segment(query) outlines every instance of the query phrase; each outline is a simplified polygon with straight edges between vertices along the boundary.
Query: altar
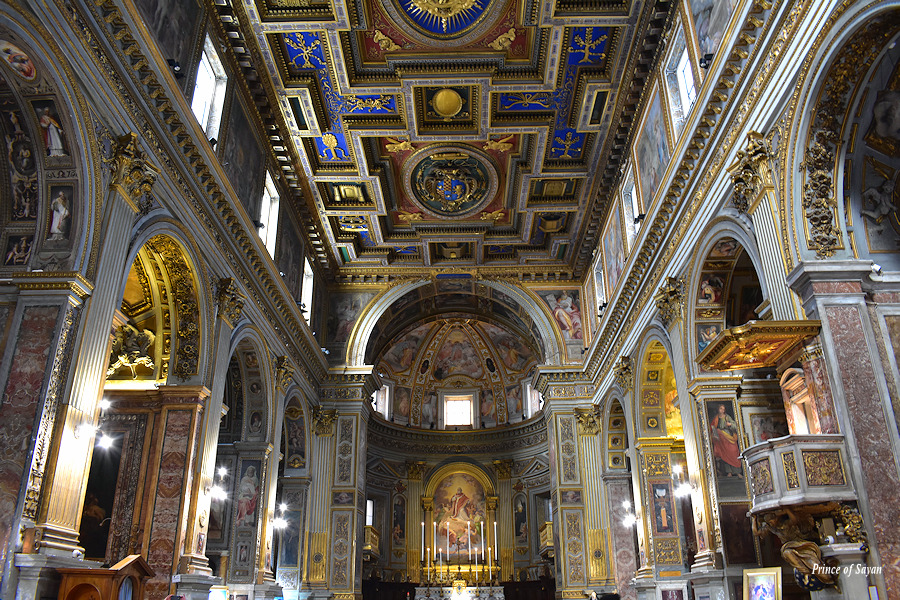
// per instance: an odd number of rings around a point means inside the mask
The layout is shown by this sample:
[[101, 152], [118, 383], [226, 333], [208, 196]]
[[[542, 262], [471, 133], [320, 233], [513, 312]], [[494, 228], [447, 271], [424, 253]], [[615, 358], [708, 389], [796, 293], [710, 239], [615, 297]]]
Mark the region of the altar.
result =
[[465, 581], [455, 581], [453, 586], [440, 586], [416, 587], [415, 600], [505, 600], [504, 591], [503, 586], [492, 586], [491, 585], [466, 587]]

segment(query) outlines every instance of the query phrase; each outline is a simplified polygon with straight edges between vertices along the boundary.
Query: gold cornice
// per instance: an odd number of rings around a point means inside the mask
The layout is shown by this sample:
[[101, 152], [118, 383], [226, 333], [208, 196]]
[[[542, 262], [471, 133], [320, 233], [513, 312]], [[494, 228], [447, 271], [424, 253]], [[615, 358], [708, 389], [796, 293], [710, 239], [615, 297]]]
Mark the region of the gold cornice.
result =
[[70, 291], [82, 299], [90, 295], [93, 290], [93, 284], [78, 272], [51, 272], [31, 271], [12, 275], [12, 283], [21, 290], [39, 290], [43, 291], [60, 290]]

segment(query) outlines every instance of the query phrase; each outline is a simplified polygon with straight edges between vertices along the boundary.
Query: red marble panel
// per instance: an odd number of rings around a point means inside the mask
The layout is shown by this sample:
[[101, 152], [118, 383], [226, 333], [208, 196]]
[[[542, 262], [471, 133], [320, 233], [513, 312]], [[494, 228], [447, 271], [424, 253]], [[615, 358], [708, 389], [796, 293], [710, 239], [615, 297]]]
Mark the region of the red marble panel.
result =
[[187, 463], [190, 444], [193, 438], [191, 428], [192, 412], [188, 410], [174, 410], [166, 413], [166, 421], [163, 433], [163, 445], [154, 504], [148, 558], [148, 562], [156, 574], [149, 582], [159, 587], [158, 597], [166, 596], [176, 558], [176, 545], [181, 529], [179, 517], [181, 512], [183, 492], [187, 486]]
[[890, 433], [885, 418], [885, 410], [876, 382], [876, 375], [872, 366], [859, 311], [856, 307], [833, 306], [825, 308], [837, 363], [837, 369], [843, 385], [844, 395], [859, 454], [875, 531], [874, 536], [884, 569], [883, 573], [888, 590], [900, 591], [900, 530], [896, 525], [900, 520], [900, 504], [895, 500], [900, 486], [889, 442]]
[[618, 591], [623, 599], [636, 600], [637, 593], [631, 582], [638, 567], [634, 549], [634, 528], [625, 526], [623, 522], [626, 512], [623, 506], [623, 502], [632, 500], [628, 482], [609, 482], [608, 487], [608, 498], [610, 509], [610, 527], [612, 532], [615, 563], [614, 570]]
[[[46, 373], [50, 371], [51, 346], [60, 312], [59, 307], [45, 306], [25, 308], [15, 340], [15, 348], [2, 404], [0, 408], [0, 514], [9, 518], [0, 519], [0, 564], [4, 564], [13, 520], [10, 516], [15, 514], [23, 472], [31, 445], [30, 441]], [[5, 321], [9, 308], [4, 305], [0, 321]]]
[[811, 288], [812, 293], [817, 294], [862, 294], [861, 283], [857, 281], [821, 281], [812, 283]]
[[824, 357], [820, 356], [803, 363], [803, 368], [807, 384], [814, 401], [815, 411], [818, 418], [820, 433], [839, 433], [839, 428], [834, 408], [832, 391], [827, 372]]

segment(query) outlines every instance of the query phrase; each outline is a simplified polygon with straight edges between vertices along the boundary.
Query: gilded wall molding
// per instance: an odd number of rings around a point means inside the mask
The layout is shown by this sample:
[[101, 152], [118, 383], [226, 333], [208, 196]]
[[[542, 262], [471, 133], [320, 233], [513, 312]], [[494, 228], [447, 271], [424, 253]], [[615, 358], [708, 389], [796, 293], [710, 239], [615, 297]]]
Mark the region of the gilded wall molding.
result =
[[117, 139], [113, 156], [109, 163], [112, 170], [110, 186], [122, 190], [124, 196], [132, 205], [136, 205], [141, 214], [146, 215], [150, 210], [152, 203], [149, 199], [153, 185], [160, 170], [150, 163], [145, 155], [137, 145], [138, 136], [132, 131], [121, 136]]
[[283, 392], [290, 386], [294, 373], [294, 368], [291, 364], [287, 356], [279, 356], [275, 358], [274, 365], [274, 377], [277, 389]]

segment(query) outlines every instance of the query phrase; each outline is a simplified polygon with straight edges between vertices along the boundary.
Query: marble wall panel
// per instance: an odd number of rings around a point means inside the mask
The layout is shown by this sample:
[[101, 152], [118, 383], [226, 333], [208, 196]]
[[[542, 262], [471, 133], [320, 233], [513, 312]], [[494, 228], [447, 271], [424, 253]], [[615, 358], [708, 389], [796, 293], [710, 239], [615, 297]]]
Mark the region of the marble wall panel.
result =
[[[0, 410], [0, 515], [5, 515], [0, 521], [0, 564], [4, 564], [16, 511], [22, 478], [31, 445], [30, 441], [40, 400], [45, 373], [50, 370], [51, 346], [60, 308], [50, 306], [37, 306], [25, 308], [16, 336], [12, 362]], [[0, 322], [5, 322], [10, 307], [4, 306], [0, 308]]]
[[624, 526], [623, 521], [626, 511], [623, 505], [624, 501], [632, 501], [628, 481], [611, 481], [607, 486], [607, 494], [610, 510], [609, 523], [614, 552], [614, 572], [618, 590], [623, 600], [636, 600], [637, 596], [636, 590], [631, 583], [637, 568], [634, 539], [634, 528]]
[[825, 310], [837, 363], [836, 368], [842, 383], [848, 416], [854, 431], [874, 526], [874, 536], [884, 569], [883, 574], [887, 589], [900, 589], [900, 530], [896, 525], [900, 520], [900, 505], [896, 501], [896, 492], [900, 486], [889, 442], [890, 435], [884, 413], [885, 405], [880, 400], [881, 396], [868, 350], [859, 310], [852, 306], [830, 306]]

